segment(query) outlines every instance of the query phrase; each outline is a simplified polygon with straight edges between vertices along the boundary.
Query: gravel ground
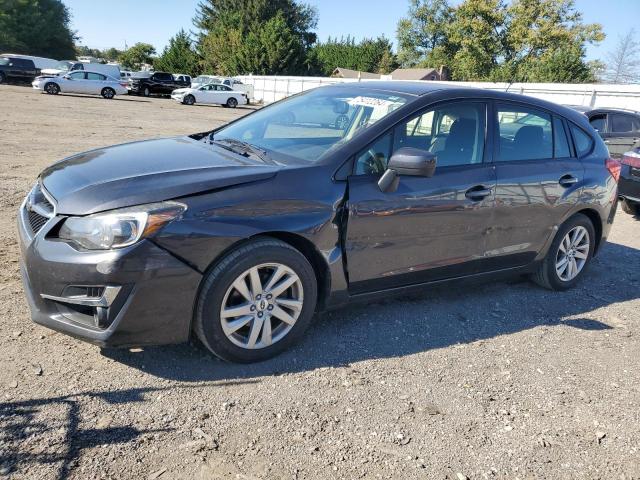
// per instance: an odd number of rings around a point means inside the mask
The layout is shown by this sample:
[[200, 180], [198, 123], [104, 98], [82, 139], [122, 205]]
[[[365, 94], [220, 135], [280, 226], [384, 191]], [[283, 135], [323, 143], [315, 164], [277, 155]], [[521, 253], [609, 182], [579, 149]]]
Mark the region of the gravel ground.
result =
[[481, 285], [427, 289], [422, 296], [390, 300], [325, 314], [316, 321], [301, 345], [271, 361], [249, 366], [222, 363], [196, 345], [106, 351], [32, 324], [19, 278], [15, 220], [16, 209], [40, 170], [53, 161], [82, 150], [130, 140], [203, 131], [251, 110], [202, 106], [186, 107], [165, 99], [122, 98], [113, 101], [77, 96], [45, 96], [24, 87], [2, 85], [0, 91], [3, 119], [0, 125], [0, 209], [5, 220], [0, 227], [0, 477], [38, 479], [224, 479], [228, 478], [301, 479], [361, 478], [426, 479], [541, 478], [558, 479], [640, 479], [640, 222], [619, 211], [610, 240], [579, 287], [567, 293], [551, 293], [520, 279]]

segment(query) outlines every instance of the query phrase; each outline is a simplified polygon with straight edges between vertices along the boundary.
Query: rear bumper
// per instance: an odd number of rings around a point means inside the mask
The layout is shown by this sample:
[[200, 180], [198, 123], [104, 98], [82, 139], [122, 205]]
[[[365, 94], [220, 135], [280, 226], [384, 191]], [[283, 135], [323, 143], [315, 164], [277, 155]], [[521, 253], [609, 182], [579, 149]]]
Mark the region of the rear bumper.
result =
[[[19, 241], [21, 250], [21, 273], [33, 321], [44, 326], [100, 346], [111, 347], [181, 343], [189, 339], [194, 302], [202, 275], [150, 241], [145, 240], [133, 246], [118, 250], [99, 252], [78, 251], [66, 243], [46, 238], [47, 233], [62, 220], [54, 217], [34, 236], [22, 208], [18, 216]], [[73, 304], [80, 298], [80, 302], [91, 303], [88, 297], [78, 296], [78, 290], [84, 288], [103, 289], [108, 285], [118, 292], [102, 308]]]
[[633, 169], [631, 166], [623, 164], [621, 169], [621, 173], [618, 184], [618, 192], [619, 196], [627, 200], [640, 203], [640, 169]]

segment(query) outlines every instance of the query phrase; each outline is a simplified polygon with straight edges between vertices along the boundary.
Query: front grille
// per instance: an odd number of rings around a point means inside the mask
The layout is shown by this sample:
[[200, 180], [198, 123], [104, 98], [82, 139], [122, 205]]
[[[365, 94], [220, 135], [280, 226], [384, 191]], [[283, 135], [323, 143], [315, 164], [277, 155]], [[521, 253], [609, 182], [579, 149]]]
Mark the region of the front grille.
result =
[[33, 187], [26, 200], [25, 205], [25, 211], [29, 225], [33, 234], [37, 234], [47, 222], [51, 218], [55, 216], [55, 207], [43, 190], [39, 183]]
[[28, 211], [28, 218], [29, 224], [34, 235], [45, 225], [49, 218], [41, 215], [33, 211]]

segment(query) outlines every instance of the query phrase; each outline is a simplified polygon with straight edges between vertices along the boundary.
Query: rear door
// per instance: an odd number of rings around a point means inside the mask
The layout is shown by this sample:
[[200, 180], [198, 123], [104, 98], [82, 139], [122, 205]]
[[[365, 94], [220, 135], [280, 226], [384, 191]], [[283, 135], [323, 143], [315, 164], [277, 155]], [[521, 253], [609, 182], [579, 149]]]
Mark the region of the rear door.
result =
[[503, 268], [514, 267], [531, 263], [565, 215], [577, 201], [582, 188], [584, 169], [573, 150], [567, 124], [563, 119], [545, 110], [530, 107], [525, 104], [499, 102], [495, 104], [494, 114], [495, 162], [497, 178], [495, 223], [487, 240], [489, 244], [488, 254], [495, 264]]
[[[486, 103], [482, 101], [444, 102], [402, 122], [372, 143], [356, 156], [354, 172], [348, 179], [348, 224], [345, 245], [351, 293], [359, 293], [478, 273], [485, 270], [486, 236], [491, 227], [494, 204], [495, 172], [491, 163], [486, 162]], [[392, 153], [403, 147], [412, 147], [430, 151], [438, 156], [434, 177], [401, 176], [396, 192], [382, 192], [377, 184]]]
[[86, 72], [86, 93], [95, 94], [100, 94], [105, 85], [106, 76], [102, 74], [91, 72]]
[[603, 137], [609, 149], [610, 155], [614, 158], [621, 158], [624, 153], [640, 145], [640, 116], [636, 116], [631, 114], [621, 113], [608, 113], [608, 129]]

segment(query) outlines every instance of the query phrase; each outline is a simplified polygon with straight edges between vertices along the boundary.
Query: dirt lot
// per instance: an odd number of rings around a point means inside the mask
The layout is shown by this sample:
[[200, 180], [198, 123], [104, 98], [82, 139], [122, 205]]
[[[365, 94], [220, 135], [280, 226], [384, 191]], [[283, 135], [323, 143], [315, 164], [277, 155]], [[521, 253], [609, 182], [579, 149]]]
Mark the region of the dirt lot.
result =
[[97, 98], [41, 95], [25, 87], [0, 86], [0, 192], [0, 266], [0, 477], [39, 479], [122, 479], [261, 478], [270, 479], [391, 478], [480, 479], [484, 478], [629, 479], [640, 477], [640, 222], [619, 211], [610, 241], [580, 287], [567, 293], [550, 293], [520, 279], [474, 287], [429, 289], [424, 295], [335, 311], [318, 319], [301, 345], [272, 361], [250, 366], [226, 364], [211, 357], [200, 347], [188, 345], [109, 352], [31, 324], [19, 277], [15, 211], [41, 169], [53, 161], [82, 150], [130, 140], [203, 131], [251, 110], [184, 106], [165, 99], [122, 98], [110, 102]]

